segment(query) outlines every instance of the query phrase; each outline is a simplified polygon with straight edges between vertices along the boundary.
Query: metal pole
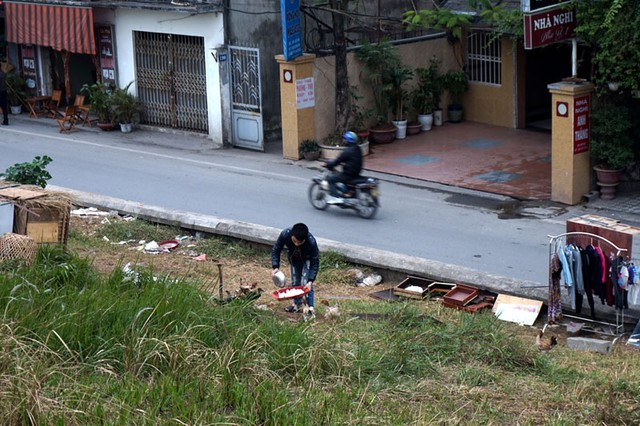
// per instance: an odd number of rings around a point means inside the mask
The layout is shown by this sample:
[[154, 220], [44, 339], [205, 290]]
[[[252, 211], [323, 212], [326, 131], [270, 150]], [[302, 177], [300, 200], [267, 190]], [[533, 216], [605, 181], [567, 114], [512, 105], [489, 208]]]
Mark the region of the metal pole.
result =
[[572, 40], [572, 77], [577, 78], [577, 73], [578, 75], [577, 68], [577, 49], [578, 45], [577, 44], [577, 38], [574, 37]]

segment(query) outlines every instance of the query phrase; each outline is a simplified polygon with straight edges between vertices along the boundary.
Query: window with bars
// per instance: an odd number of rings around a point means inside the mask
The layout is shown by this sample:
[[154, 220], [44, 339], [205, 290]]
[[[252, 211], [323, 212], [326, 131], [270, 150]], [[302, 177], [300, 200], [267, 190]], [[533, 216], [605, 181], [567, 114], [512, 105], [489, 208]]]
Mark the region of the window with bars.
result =
[[495, 37], [492, 33], [484, 31], [473, 31], [469, 36], [467, 45], [468, 71], [468, 76], [470, 81], [495, 85], [501, 85], [501, 46], [500, 39]]

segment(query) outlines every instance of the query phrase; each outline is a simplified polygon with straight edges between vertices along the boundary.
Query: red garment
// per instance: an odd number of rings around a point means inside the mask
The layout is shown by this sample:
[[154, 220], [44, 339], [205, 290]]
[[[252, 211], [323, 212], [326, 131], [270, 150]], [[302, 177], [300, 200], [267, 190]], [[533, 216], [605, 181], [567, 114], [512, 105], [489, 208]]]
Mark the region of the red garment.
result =
[[605, 284], [607, 282], [608, 270], [606, 263], [606, 258], [600, 247], [596, 246], [595, 249], [598, 254], [600, 258], [602, 268], [602, 272], [601, 283]]

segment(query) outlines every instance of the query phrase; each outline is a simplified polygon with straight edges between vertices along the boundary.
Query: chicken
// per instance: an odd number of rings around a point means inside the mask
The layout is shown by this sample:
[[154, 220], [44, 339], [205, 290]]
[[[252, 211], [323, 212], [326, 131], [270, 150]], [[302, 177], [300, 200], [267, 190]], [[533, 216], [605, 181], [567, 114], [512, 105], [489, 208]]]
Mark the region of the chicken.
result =
[[551, 350], [551, 348], [557, 344], [557, 340], [555, 336], [551, 336], [550, 340], [549, 341], [545, 341], [541, 338], [543, 338], [543, 330], [538, 329], [536, 339], [536, 344], [539, 350], [543, 351], [547, 351]]
[[325, 308], [324, 313], [324, 318], [327, 319], [332, 319], [336, 318], [340, 316], [340, 312], [338, 307], [337, 305], [331, 306], [330, 305], [328, 301], [329, 300], [323, 299], [319, 302], [327, 307]]

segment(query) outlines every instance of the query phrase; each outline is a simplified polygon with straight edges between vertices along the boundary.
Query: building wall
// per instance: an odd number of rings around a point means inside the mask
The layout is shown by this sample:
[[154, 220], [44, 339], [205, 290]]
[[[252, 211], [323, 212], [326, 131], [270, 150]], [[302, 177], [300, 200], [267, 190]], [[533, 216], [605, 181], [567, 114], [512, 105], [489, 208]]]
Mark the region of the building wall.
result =
[[221, 101], [220, 103], [220, 76], [218, 64], [210, 52], [215, 52], [216, 46], [224, 44], [223, 23], [222, 15], [213, 13], [209, 14], [191, 15], [180, 13], [133, 9], [116, 9], [111, 18], [108, 13], [97, 15], [96, 22], [114, 24], [117, 59], [118, 86], [123, 87], [133, 80], [132, 89], [136, 93], [135, 78], [135, 70], [133, 44], [133, 31], [139, 31], [204, 37], [204, 52], [206, 64], [206, 77], [208, 112], [209, 133], [208, 137], [217, 145], [222, 147], [223, 141]]
[[513, 48], [513, 42], [507, 38], [502, 38], [502, 82], [501, 86], [470, 82], [469, 91], [463, 96], [464, 112], [464, 119], [471, 121], [512, 128], [524, 127], [524, 120], [518, 120], [519, 110], [516, 104], [518, 97], [522, 92], [523, 86], [518, 71], [521, 64], [517, 59], [519, 54], [519, 48]]
[[[316, 58], [314, 65], [314, 74], [316, 95], [315, 102], [315, 112], [316, 138], [321, 140], [332, 134], [335, 127], [335, 74], [334, 67], [336, 59], [332, 56]], [[444, 36], [433, 39], [398, 45], [398, 53], [401, 57], [404, 64], [414, 69], [421, 67], [428, 67], [431, 57], [435, 55], [441, 62], [440, 70], [443, 74], [450, 69], [455, 69], [457, 65], [450, 46]], [[350, 86], [358, 86], [358, 92], [363, 98], [358, 104], [363, 108], [374, 108], [373, 98], [370, 87], [364, 81], [364, 71], [354, 52], [349, 52], [347, 60]], [[442, 99], [442, 106], [447, 104], [447, 96], [445, 92]], [[410, 81], [406, 84], [409, 89], [415, 85], [416, 81]], [[415, 116], [409, 119], [414, 120]]]

